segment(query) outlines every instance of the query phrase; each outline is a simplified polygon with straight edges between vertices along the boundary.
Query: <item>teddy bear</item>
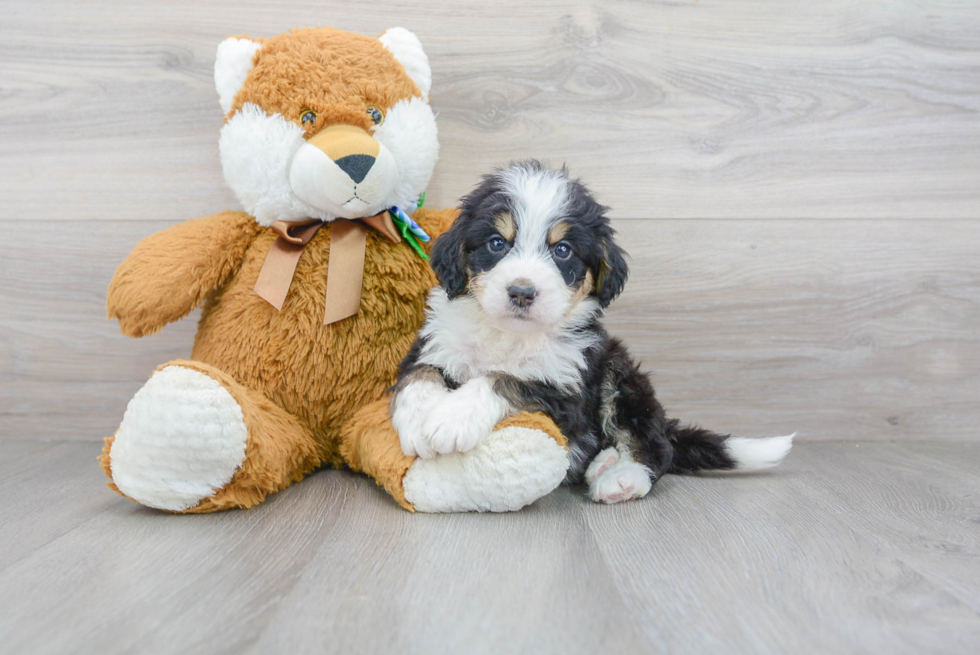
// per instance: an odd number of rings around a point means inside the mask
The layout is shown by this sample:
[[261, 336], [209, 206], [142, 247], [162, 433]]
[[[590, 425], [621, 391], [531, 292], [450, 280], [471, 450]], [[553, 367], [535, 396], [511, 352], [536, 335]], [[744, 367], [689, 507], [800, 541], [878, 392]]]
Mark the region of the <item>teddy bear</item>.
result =
[[433, 210], [421, 205], [438, 156], [437, 126], [429, 102], [432, 70], [416, 35], [400, 27], [373, 38], [326, 27], [299, 29], [266, 39], [234, 37], [219, 44], [214, 81], [225, 118], [218, 143], [223, 174], [243, 208], [181, 223], [143, 239], [117, 269], [107, 292], [107, 313], [128, 337], [146, 337], [204, 305], [189, 359], [163, 363], [130, 400], [116, 434], [107, 438], [100, 461], [112, 489], [143, 505], [178, 514], [251, 507], [323, 466], [346, 467], [369, 475], [405, 509], [428, 512], [517, 510], [553, 490], [564, 479], [568, 461], [565, 438], [544, 414], [519, 414], [503, 421], [475, 449], [424, 459], [406, 456], [390, 423], [387, 394], [424, 318], [426, 294], [437, 282], [427, 262], [430, 245], [454, 221], [456, 209]]

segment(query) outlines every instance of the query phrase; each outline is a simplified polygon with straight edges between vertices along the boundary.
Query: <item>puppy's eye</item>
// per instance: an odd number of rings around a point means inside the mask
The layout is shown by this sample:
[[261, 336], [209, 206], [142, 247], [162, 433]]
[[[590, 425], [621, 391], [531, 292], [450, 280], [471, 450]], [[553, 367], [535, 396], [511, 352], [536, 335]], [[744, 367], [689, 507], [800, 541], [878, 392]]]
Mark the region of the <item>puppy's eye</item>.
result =
[[491, 252], [498, 253], [503, 251], [507, 247], [507, 242], [503, 238], [499, 236], [495, 236], [489, 240], [487, 244], [488, 248]]
[[572, 254], [572, 249], [570, 245], [565, 242], [560, 242], [553, 247], [553, 254], [556, 259], [564, 260], [569, 258]]
[[384, 119], [384, 113], [378, 108], [373, 106], [369, 106], [366, 111], [371, 118], [375, 125], [379, 125], [383, 123]]
[[312, 127], [316, 119], [317, 115], [316, 113], [310, 110], [305, 110], [301, 115], [301, 121], [304, 127], [308, 128]]

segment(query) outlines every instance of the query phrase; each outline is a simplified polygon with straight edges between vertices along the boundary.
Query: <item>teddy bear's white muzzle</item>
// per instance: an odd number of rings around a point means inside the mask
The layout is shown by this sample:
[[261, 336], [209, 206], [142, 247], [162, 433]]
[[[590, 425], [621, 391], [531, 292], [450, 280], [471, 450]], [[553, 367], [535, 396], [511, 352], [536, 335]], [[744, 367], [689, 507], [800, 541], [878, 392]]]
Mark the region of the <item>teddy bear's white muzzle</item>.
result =
[[289, 180], [293, 193], [303, 201], [317, 208], [343, 218], [357, 218], [374, 215], [386, 208], [385, 202], [397, 183], [398, 175], [395, 161], [389, 150], [381, 144], [376, 157], [363, 154], [346, 155], [335, 161], [320, 148], [307, 142], [295, 154], [290, 165]]

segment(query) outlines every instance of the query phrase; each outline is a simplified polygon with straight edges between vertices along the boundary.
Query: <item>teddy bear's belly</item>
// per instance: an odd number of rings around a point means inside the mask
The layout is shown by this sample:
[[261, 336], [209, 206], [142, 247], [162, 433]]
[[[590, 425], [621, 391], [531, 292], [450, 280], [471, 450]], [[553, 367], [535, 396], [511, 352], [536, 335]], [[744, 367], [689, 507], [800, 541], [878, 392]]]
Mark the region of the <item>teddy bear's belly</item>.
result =
[[398, 366], [422, 325], [427, 291], [437, 283], [428, 265], [404, 244], [393, 244], [369, 233], [359, 314], [330, 325], [323, 326], [329, 246], [328, 229], [324, 227], [306, 247], [298, 265], [283, 308], [278, 311], [254, 292], [255, 281], [275, 236], [262, 234], [248, 251], [239, 273], [205, 304], [191, 358], [216, 366], [244, 385], [261, 392], [308, 425], [321, 443], [324, 457], [339, 463], [337, 448], [341, 427], [358, 408], [380, 397], [395, 381]]

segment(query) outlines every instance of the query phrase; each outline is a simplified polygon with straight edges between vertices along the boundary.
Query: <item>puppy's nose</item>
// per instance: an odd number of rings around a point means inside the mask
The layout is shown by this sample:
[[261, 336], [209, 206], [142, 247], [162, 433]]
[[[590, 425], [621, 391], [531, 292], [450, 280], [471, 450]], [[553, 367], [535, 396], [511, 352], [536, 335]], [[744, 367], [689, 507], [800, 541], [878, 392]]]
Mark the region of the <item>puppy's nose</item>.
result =
[[363, 181], [374, 164], [377, 159], [373, 156], [361, 154], [353, 154], [341, 158], [335, 161], [338, 167], [348, 174], [355, 183], [359, 183]]
[[513, 284], [508, 289], [508, 293], [510, 297], [511, 303], [521, 308], [527, 308], [532, 304], [536, 295], [536, 291], [534, 287], [530, 285]]

